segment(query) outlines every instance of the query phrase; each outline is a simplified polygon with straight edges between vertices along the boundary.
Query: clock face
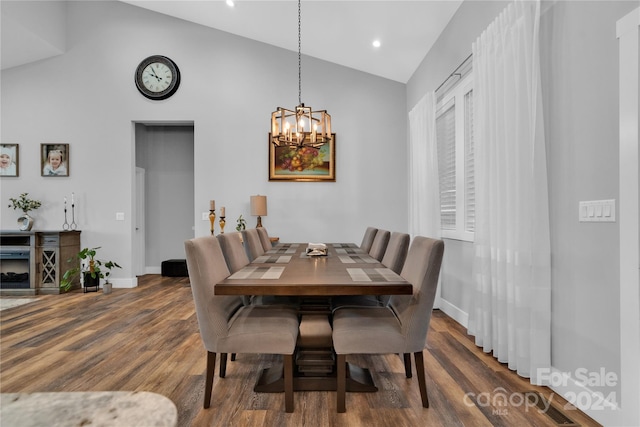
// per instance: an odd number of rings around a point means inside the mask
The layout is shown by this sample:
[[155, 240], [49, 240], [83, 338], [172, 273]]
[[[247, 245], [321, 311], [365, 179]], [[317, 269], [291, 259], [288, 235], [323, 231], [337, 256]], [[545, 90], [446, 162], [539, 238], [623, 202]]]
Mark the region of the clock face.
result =
[[135, 80], [137, 88], [145, 97], [155, 100], [160, 100], [168, 98], [177, 91], [180, 81], [180, 74], [177, 65], [170, 59], [166, 57], [158, 55], [154, 55], [143, 60], [138, 66], [136, 72]]

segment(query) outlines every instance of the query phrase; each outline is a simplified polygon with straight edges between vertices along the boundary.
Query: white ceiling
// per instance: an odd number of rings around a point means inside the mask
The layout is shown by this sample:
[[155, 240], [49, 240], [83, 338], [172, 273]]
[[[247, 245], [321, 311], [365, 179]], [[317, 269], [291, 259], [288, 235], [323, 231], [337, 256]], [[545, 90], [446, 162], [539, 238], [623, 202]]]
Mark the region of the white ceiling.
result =
[[[301, 5], [302, 53], [308, 55], [404, 83], [409, 79], [460, 5], [463, 0], [411, 0], [407, 1], [357, 0], [348, 1], [330, 0], [302, 0]], [[235, 0], [235, 7], [230, 7], [222, 0], [177, 1], [161, 0], [124, 1], [124, 2], [297, 52], [298, 48], [297, 25], [297, 0]], [[378, 38], [382, 45], [375, 49], [371, 43]]]
[[[302, 32], [301, 36], [302, 53], [403, 83], [407, 82], [460, 5], [463, 0], [373, 0], [303, 0], [301, 4]], [[222, 0], [144, 0], [123, 2], [294, 51], [298, 51], [297, 22], [297, 0], [235, 0], [235, 7], [231, 8]], [[3, 15], [2, 36], [2, 69], [27, 62], [25, 58], [31, 61], [51, 56], [41, 53], [43, 46], [50, 50], [50, 44], [39, 35], [31, 40], [23, 33], [13, 33], [11, 29], [18, 26], [7, 25], [8, 18]], [[375, 48], [371, 45], [374, 39], [380, 39], [381, 47]], [[16, 2], [23, 5], [31, 2]]]

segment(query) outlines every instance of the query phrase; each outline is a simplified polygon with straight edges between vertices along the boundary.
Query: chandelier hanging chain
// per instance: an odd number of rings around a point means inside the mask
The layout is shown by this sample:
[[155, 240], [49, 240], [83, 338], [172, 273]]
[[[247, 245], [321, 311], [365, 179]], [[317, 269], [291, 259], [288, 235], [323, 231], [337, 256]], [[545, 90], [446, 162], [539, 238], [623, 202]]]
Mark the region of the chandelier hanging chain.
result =
[[298, 0], [298, 78], [299, 82], [298, 87], [298, 96], [299, 100], [298, 105], [302, 104], [301, 97], [301, 0]]
[[[301, 19], [301, 0], [298, 0], [298, 104], [293, 110], [279, 107], [271, 115], [271, 142], [277, 147], [285, 146], [294, 147], [310, 147], [318, 149], [324, 145], [333, 141], [331, 129], [331, 117], [326, 110], [319, 110], [315, 111], [309, 106], [305, 106], [302, 101], [302, 90]], [[293, 118], [293, 123], [288, 120]], [[315, 160], [321, 160], [320, 156]]]

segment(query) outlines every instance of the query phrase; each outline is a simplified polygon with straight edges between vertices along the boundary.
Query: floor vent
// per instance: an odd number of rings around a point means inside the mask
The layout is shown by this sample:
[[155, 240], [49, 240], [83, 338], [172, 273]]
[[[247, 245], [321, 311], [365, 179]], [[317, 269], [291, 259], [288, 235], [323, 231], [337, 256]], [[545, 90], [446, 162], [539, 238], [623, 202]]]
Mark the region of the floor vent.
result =
[[536, 406], [540, 411], [544, 413], [559, 426], [571, 427], [580, 425], [567, 416], [564, 412], [552, 405], [550, 401], [537, 391], [528, 391], [524, 393], [530, 404]]

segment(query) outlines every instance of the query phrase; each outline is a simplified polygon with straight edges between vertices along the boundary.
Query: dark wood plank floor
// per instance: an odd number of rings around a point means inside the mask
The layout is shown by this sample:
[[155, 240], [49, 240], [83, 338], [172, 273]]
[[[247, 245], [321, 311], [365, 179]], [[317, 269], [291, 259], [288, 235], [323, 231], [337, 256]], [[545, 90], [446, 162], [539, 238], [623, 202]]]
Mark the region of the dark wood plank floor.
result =
[[200, 339], [188, 279], [148, 275], [139, 278], [139, 286], [134, 289], [115, 289], [112, 294], [72, 292], [68, 294], [40, 296], [37, 301], [0, 312], [0, 391], [5, 392], [69, 391], [151, 391], [169, 397], [178, 407], [180, 426], [522, 426], [558, 426], [547, 414], [529, 405], [520, 393], [536, 389], [580, 426], [599, 425], [546, 388], [532, 386], [475, 346], [465, 329], [438, 310], [434, 311], [424, 355], [431, 408], [422, 409], [416, 377], [407, 380], [401, 359], [396, 355], [352, 357], [348, 360], [370, 369], [380, 391], [376, 393], [347, 393], [347, 413], [336, 414], [336, 392], [296, 392], [294, 414], [285, 414], [283, 395], [252, 392], [259, 371], [280, 361], [277, 356], [259, 355], [239, 355], [236, 361], [228, 363], [226, 379], [214, 378], [213, 405], [208, 411], [202, 408], [205, 362], [205, 352]]

